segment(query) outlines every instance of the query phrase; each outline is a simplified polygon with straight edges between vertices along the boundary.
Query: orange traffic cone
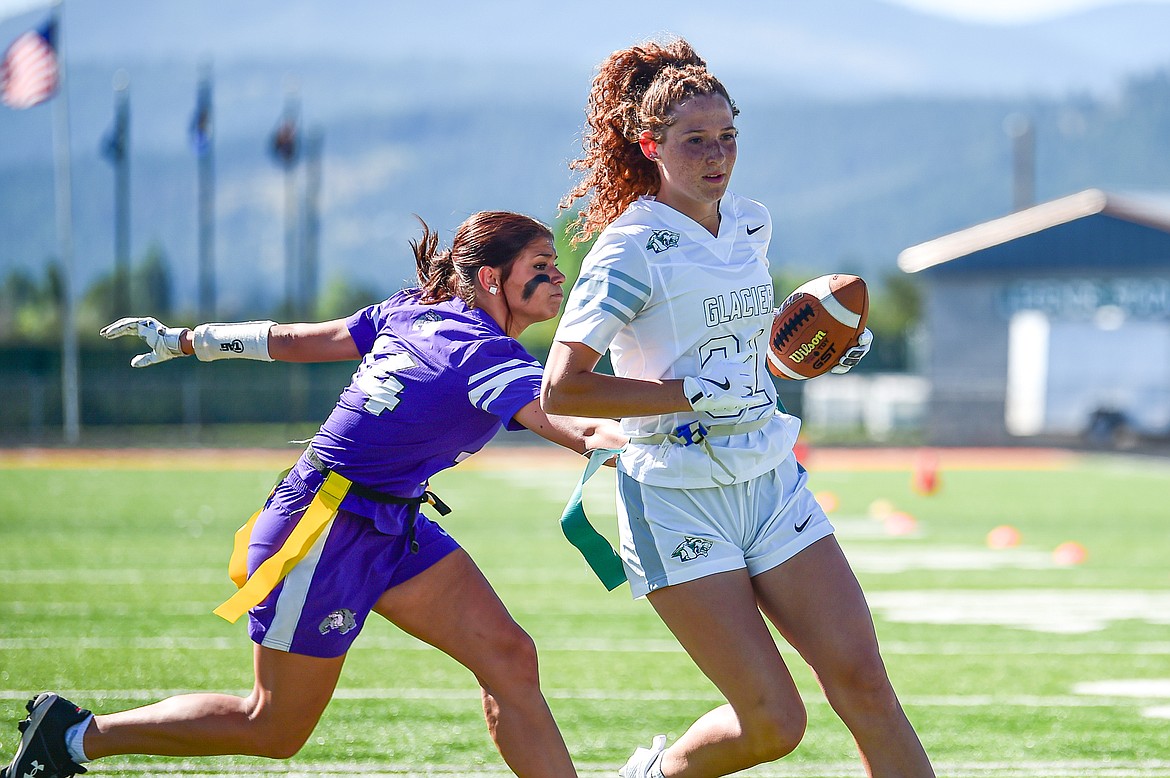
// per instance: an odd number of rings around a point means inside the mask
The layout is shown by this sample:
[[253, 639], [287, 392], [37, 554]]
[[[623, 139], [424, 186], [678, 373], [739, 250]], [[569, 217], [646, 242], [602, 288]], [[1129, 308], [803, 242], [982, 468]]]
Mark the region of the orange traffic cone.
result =
[[928, 450], [923, 450], [919, 454], [911, 479], [911, 487], [917, 493], [924, 496], [933, 495], [939, 489], [938, 458], [935, 452]]

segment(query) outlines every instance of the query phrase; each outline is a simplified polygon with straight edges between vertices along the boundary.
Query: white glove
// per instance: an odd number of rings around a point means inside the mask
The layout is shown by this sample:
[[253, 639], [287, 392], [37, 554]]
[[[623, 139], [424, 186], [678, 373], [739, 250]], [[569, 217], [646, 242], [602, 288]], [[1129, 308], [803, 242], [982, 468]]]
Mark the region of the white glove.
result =
[[858, 337], [858, 344], [846, 350], [836, 366], [829, 371], [835, 374], [844, 374], [850, 371], [870, 350], [873, 339], [872, 332], [866, 327]]
[[754, 395], [757, 377], [749, 362], [751, 358], [742, 356], [738, 358], [721, 357], [712, 359], [702, 368], [699, 376], [688, 376], [683, 379], [683, 391], [694, 411], [715, 414], [725, 414], [745, 409], [757, 401]]
[[100, 335], [108, 339], [112, 339], [128, 335], [135, 335], [141, 338], [152, 351], [135, 356], [131, 361], [132, 367], [142, 368], [178, 357], [189, 356], [180, 349], [180, 337], [187, 328], [169, 328], [153, 318], [136, 318], [130, 317], [121, 319], [101, 329]]

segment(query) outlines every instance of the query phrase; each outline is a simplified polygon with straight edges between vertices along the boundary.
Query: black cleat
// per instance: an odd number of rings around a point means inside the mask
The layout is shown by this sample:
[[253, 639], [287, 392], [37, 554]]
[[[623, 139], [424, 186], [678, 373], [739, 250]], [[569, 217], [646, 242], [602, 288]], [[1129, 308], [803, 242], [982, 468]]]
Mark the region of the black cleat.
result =
[[65, 740], [65, 732], [72, 726], [84, 720], [90, 715], [90, 711], [82, 709], [54, 693], [44, 692], [26, 704], [28, 716], [17, 725], [22, 735], [16, 753], [9, 765], [0, 772], [0, 778], [66, 778], [87, 772], [85, 768], [73, 761], [68, 752]]

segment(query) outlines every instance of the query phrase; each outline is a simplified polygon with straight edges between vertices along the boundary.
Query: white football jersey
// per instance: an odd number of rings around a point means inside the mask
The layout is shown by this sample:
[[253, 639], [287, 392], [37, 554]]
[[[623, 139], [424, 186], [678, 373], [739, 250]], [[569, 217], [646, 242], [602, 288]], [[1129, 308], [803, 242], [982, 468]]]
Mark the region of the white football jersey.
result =
[[560, 342], [581, 342], [599, 353], [609, 351], [616, 376], [645, 379], [678, 379], [696, 375], [711, 357], [741, 355], [755, 365], [758, 403], [737, 413], [718, 415], [691, 412], [622, 419], [623, 430], [631, 437], [670, 432], [680, 425], [697, 420], [707, 426], [746, 423], [772, 417], [765, 427], [752, 432], [708, 439], [722, 467], [699, 445], [630, 444], [619, 458], [621, 470], [642, 483], [675, 488], [701, 488], [724, 483], [746, 481], [774, 468], [789, 454], [799, 431], [800, 420], [777, 411], [775, 387], [765, 365], [775, 295], [766, 255], [771, 235], [771, 218], [764, 205], [727, 192], [720, 202], [721, 224], [715, 237], [694, 220], [648, 196], [637, 200], [599, 235], [569, 296], [555, 339]]

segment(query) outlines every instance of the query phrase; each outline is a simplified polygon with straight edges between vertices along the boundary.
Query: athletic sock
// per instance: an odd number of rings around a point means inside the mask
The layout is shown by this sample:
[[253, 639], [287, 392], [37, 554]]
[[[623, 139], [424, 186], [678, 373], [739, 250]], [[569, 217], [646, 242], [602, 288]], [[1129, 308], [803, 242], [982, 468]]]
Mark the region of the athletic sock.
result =
[[71, 759], [75, 762], [81, 764], [90, 761], [84, 750], [84, 736], [88, 727], [94, 716], [91, 714], [82, 721], [68, 728], [65, 733], [66, 747]]

